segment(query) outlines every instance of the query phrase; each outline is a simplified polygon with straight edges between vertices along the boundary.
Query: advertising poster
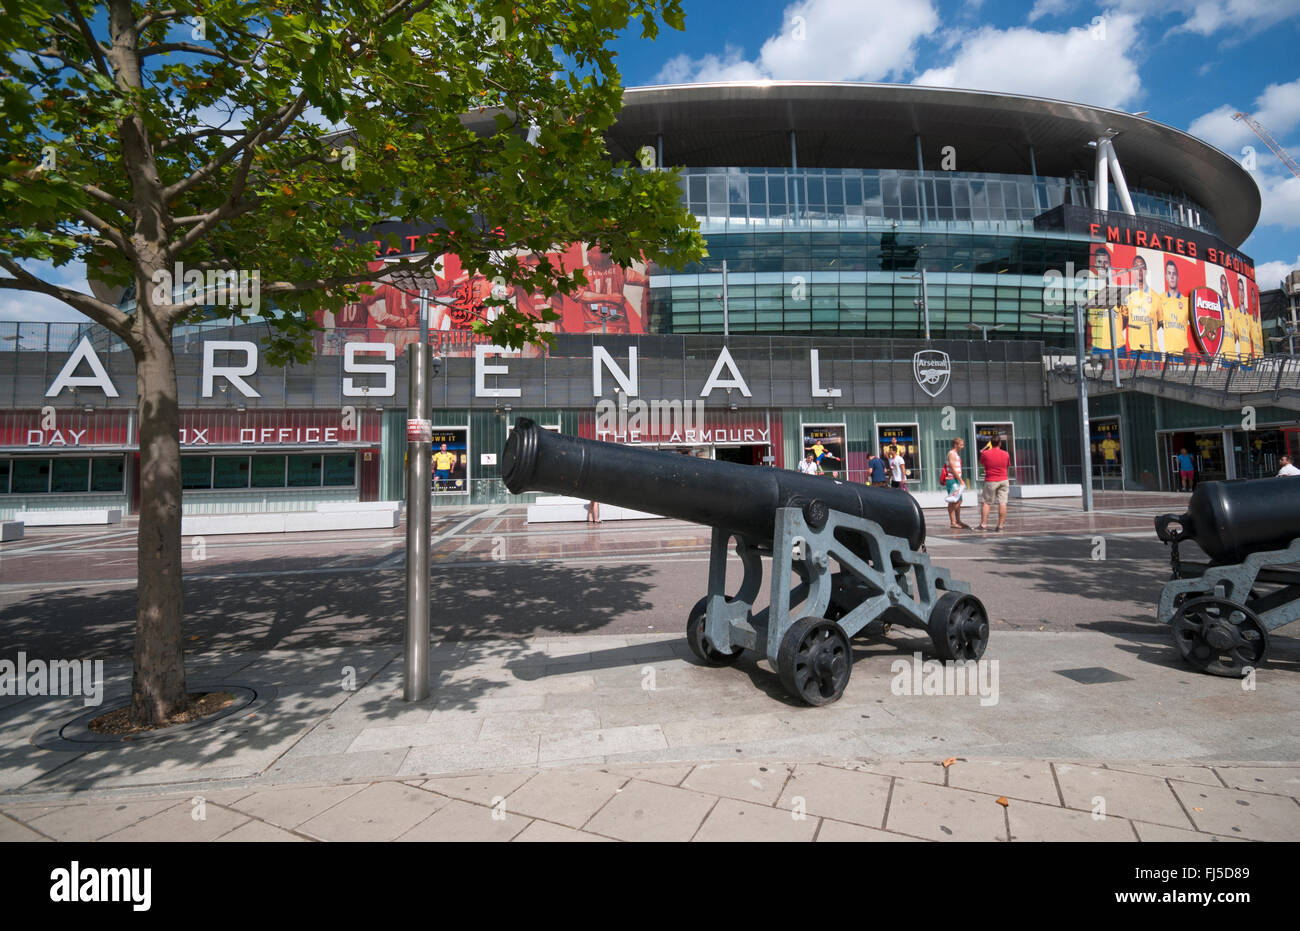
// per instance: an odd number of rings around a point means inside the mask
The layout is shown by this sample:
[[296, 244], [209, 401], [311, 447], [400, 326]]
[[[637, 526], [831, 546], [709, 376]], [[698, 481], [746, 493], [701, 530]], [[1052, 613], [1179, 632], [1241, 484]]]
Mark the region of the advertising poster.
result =
[[[318, 310], [315, 322], [325, 330], [322, 348], [340, 351], [334, 344], [348, 342], [392, 342], [400, 355], [419, 328], [420, 287], [428, 289], [429, 324], [435, 343], [444, 344], [438, 335], [469, 334], [476, 320], [493, 321], [500, 309], [485, 302], [491, 297], [504, 298], [525, 314], [540, 319], [543, 308], [553, 309], [559, 316], [539, 327], [544, 332], [588, 334], [600, 333], [635, 334], [647, 332], [646, 314], [648, 301], [649, 279], [644, 262], [625, 268], [614, 264], [597, 246], [573, 242], [562, 251], [545, 255], [547, 262], [569, 273], [582, 268], [587, 284], [570, 295], [530, 293], [514, 286], [495, 284], [484, 275], [472, 275], [463, 269], [459, 257], [448, 253], [433, 266], [432, 289], [382, 277], [386, 263], [377, 260], [368, 267], [377, 274], [371, 293], [333, 313]], [[533, 253], [514, 253], [523, 264], [536, 267], [542, 258]]]
[[451, 494], [462, 494], [468, 492], [467, 466], [468, 468], [467, 427], [458, 428], [434, 428], [432, 435], [432, 484], [434, 493]]
[[918, 438], [919, 432], [917, 424], [896, 424], [894, 425], [878, 425], [877, 430], [878, 447], [888, 450], [895, 446], [904, 459], [910, 478], [917, 479], [918, 457]]
[[1104, 475], [1119, 474], [1122, 466], [1122, 452], [1120, 427], [1118, 419], [1090, 421], [1090, 446], [1094, 471], [1099, 471]]
[[836, 424], [804, 424], [802, 430], [803, 437], [801, 459], [811, 454], [821, 474], [831, 475], [845, 470], [846, 426], [842, 423]]
[[979, 453], [998, 445], [999, 435], [1004, 435], [1006, 439], [1005, 449], [1010, 456], [1009, 477], [1014, 479], [1015, 473], [1016, 457], [1014, 439], [1014, 429], [1012, 423], [977, 423], [974, 425], [976, 440], [976, 453], [975, 460], [977, 464]]
[[[1210, 357], [1246, 361], [1264, 354], [1265, 348], [1260, 318], [1258, 288], [1247, 274], [1204, 260], [1156, 249], [1114, 243], [1093, 246], [1092, 267], [1097, 279], [1097, 293], [1089, 302], [1088, 338], [1094, 352], [1112, 351], [1110, 315], [1114, 317], [1115, 344], [1120, 355], [1140, 358], [1177, 357]], [[1220, 311], [1198, 314], [1193, 308], [1193, 295], [1209, 290], [1218, 296]], [[1207, 319], [1208, 331], [1198, 330], [1198, 320], [1203, 317], [1222, 319]]]

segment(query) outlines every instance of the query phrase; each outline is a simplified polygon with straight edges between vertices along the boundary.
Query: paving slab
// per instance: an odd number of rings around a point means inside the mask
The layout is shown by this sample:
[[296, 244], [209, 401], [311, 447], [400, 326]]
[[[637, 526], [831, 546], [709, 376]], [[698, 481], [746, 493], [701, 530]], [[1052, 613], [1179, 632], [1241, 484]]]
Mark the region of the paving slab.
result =
[[[1213, 769], [1231, 788], [1289, 796], [1295, 798], [1300, 798], [1300, 767], [1266, 767], [1218, 766]], [[1204, 784], [1218, 785], [1208, 782]]]
[[1058, 805], [1037, 803], [1018, 799], [1008, 799], [1007, 813], [1011, 841], [1052, 842], [1133, 842], [1139, 840], [1129, 820], [1113, 816], [1098, 818], [1089, 812], [1063, 808]]
[[537, 762], [548, 763], [623, 752], [667, 749], [668, 745], [664, 733], [658, 724], [610, 728], [603, 728], [559, 734], [541, 734]]
[[568, 842], [612, 842], [610, 838], [604, 837], [543, 821], [533, 821], [521, 832], [513, 838], [513, 842], [540, 842], [545, 843]]
[[1283, 796], [1175, 782], [1172, 788], [1187, 811], [1197, 830], [1228, 836], [1236, 836], [1265, 841], [1295, 841], [1300, 835], [1300, 807], [1294, 799]]
[[808, 842], [813, 840], [818, 819], [805, 816], [797, 818], [791, 812], [729, 798], [721, 798], [713, 808], [692, 840], [703, 842], [751, 842], [755, 841]]
[[714, 796], [656, 784], [634, 780], [612, 798], [584, 827], [587, 831], [626, 841], [687, 841], [694, 835], [717, 800]]
[[[94, 841], [135, 824], [182, 803], [178, 798], [170, 798], [69, 805], [65, 807], [51, 807], [39, 816], [27, 817], [10, 809], [10, 814], [17, 817], [43, 834], [60, 841]], [[191, 806], [185, 805], [187, 817]]]
[[823, 765], [860, 772], [866, 772], [886, 776], [895, 776], [906, 779], [942, 785], [946, 784], [947, 772], [940, 762], [925, 762], [878, 760], [831, 760], [823, 761]]
[[452, 717], [441, 718], [431, 723], [365, 727], [345, 750], [350, 753], [376, 750], [421, 747], [450, 743], [471, 743], [477, 739], [484, 721], [483, 716], [457, 713]]
[[573, 709], [560, 711], [519, 711], [484, 715], [481, 721], [481, 731], [476, 735], [479, 740], [512, 741], [540, 735], [557, 735], [601, 729], [601, 718], [595, 711], [587, 709]]
[[1160, 764], [1144, 763], [1136, 761], [1121, 760], [1106, 763], [1104, 768], [1153, 776], [1164, 779], [1176, 779], [1182, 781], [1221, 787], [1223, 784], [1216, 775], [1214, 768], [1206, 765], [1184, 764]]
[[1176, 843], [1191, 842], [1247, 842], [1247, 838], [1239, 837], [1227, 837], [1213, 834], [1161, 825], [1150, 824], [1133, 820], [1132, 825], [1142, 842], [1172, 842]]
[[494, 770], [519, 767], [535, 767], [538, 763], [538, 736], [525, 741], [489, 741], [410, 748], [397, 772], [400, 777], [432, 776], [478, 770]]
[[433, 793], [394, 782], [379, 782], [371, 784], [300, 825], [298, 829], [303, 833], [325, 840], [346, 841], [387, 841], [395, 839], [452, 802]]
[[332, 782], [343, 782], [360, 779], [380, 779], [398, 775], [408, 755], [417, 751], [398, 749], [335, 754], [285, 756], [265, 770], [265, 780], [271, 783], [293, 783], [323, 781]]
[[205, 806], [202, 819], [195, 819], [195, 809], [185, 804], [171, 806], [161, 812], [100, 838], [104, 842], [200, 842], [211, 841], [237, 828], [250, 820], [248, 816], [219, 806]]
[[1165, 780], [1157, 776], [1112, 770], [1073, 766], [1068, 764], [1055, 764], [1054, 768], [1066, 807], [1088, 811], [1103, 810], [1106, 815], [1147, 821], [1185, 828], [1191, 827], [1183, 808]]
[[610, 765], [606, 767], [606, 771], [640, 780], [670, 786], [679, 786], [694, 767], [693, 764], [661, 764], [649, 766]]
[[434, 814], [408, 830], [396, 839], [403, 841], [428, 842], [458, 842], [509, 841], [527, 827], [531, 820], [526, 817], [483, 806], [474, 805], [452, 798]]
[[230, 807], [268, 823], [291, 829], [299, 826], [363, 790], [365, 785], [354, 785], [275, 788], [255, 793], [233, 803]]
[[536, 770], [512, 773], [471, 774], [434, 778], [422, 782], [422, 788], [446, 796], [481, 805], [494, 805], [494, 799], [507, 797], [537, 775]]
[[883, 827], [900, 833], [937, 840], [976, 841], [981, 842], [1007, 840], [1006, 817], [1003, 806], [998, 804], [993, 796], [905, 780], [896, 780], [890, 797], [888, 818]]
[[822, 819], [815, 839], [819, 842], [841, 842], [850, 843], [873, 842], [922, 842], [923, 839], [855, 824], [828, 819]]
[[695, 767], [681, 784], [683, 788], [769, 806], [775, 805], [783, 790], [793, 767], [783, 763], [757, 762], [738, 762], [715, 764], [703, 763]]
[[256, 820], [250, 820], [231, 831], [217, 838], [217, 842], [255, 843], [270, 842], [274, 843], [285, 842], [305, 842], [307, 839], [275, 826]]
[[630, 781], [625, 777], [600, 771], [566, 770], [543, 771], [509, 795], [505, 802], [505, 810], [579, 829]]
[[947, 769], [948, 786], [1051, 805], [1060, 805], [1060, 799], [1050, 764], [1040, 761], [959, 760]]
[[794, 767], [776, 807], [792, 812], [798, 805], [808, 814], [877, 828], [882, 827], [892, 779], [888, 777], [813, 764], [799, 763]]
[[17, 820], [0, 812], [0, 843], [52, 841], [52, 839], [41, 834]]

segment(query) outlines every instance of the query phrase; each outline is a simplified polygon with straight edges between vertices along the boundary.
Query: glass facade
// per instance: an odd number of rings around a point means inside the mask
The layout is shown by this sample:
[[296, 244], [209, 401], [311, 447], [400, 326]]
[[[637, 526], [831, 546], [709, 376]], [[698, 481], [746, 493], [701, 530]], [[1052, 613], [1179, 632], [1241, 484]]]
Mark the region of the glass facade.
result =
[[51, 458], [0, 458], [0, 494], [45, 494], [107, 492], [122, 492], [124, 484], [124, 459], [120, 456], [108, 458], [57, 457]]
[[[666, 275], [652, 268], [650, 307], [652, 330], [667, 333], [719, 333], [723, 328], [721, 267], [724, 260], [728, 270], [728, 325], [732, 333], [791, 333], [910, 338], [925, 336], [920, 273], [924, 268], [930, 337], [956, 339], [1041, 339], [1050, 347], [1074, 350], [1073, 321], [1040, 319], [1030, 314], [1064, 314], [1065, 307], [1045, 302], [1046, 272], [1072, 276], [1089, 265], [1089, 243], [1081, 237], [1034, 229], [1034, 217], [1063, 204], [1091, 205], [1093, 184], [1087, 178], [1055, 178], [984, 173], [812, 168], [683, 168], [683, 202], [699, 220], [710, 251], [704, 262]], [[1187, 199], [1132, 189], [1137, 213], [1217, 235], [1213, 216]]]
[[[1084, 207], [1093, 205], [1093, 182], [1084, 177], [1058, 178], [972, 172], [876, 169], [681, 167], [682, 203], [707, 226], [730, 220], [730, 226], [784, 224], [830, 220], [862, 228], [881, 225], [872, 221], [960, 224], [969, 228], [1018, 226], [1031, 231], [1034, 217], [1066, 202]], [[1186, 198], [1130, 188], [1136, 212], [1218, 236], [1217, 225], [1208, 211]]]

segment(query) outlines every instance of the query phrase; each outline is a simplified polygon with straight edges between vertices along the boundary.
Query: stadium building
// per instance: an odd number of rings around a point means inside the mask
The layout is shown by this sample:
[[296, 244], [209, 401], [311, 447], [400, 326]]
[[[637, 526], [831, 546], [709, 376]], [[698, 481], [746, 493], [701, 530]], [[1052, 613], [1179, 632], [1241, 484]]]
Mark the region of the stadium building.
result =
[[[594, 245], [572, 244], [555, 259], [585, 269], [590, 287], [572, 297], [508, 294], [524, 310], [549, 302], [558, 312], [556, 349], [505, 355], [469, 331], [493, 285], [448, 258], [426, 297], [436, 350], [444, 359], [435, 386], [435, 451], [445, 442], [456, 463], [435, 489], [442, 504], [508, 500], [495, 461], [515, 416], [526, 415], [564, 432], [790, 469], [820, 443], [825, 471], [860, 480], [871, 451], [896, 444], [909, 462], [912, 490], [937, 491], [939, 466], [953, 436], [966, 437], [968, 455], [1001, 432], [1009, 435], [1017, 484], [1027, 491], [1082, 481], [1075, 376], [1075, 305], [1086, 305], [1085, 340], [1091, 351], [1093, 481], [1097, 487], [1172, 488], [1172, 456], [1185, 447], [1198, 456], [1202, 479], [1271, 474], [1280, 452], [1300, 453], [1294, 408], [1282, 369], [1268, 368], [1253, 261], [1238, 250], [1260, 216], [1259, 188], [1233, 157], [1146, 116], [1035, 97], [930, 87], [765, 81], [630, 89], [607, 142], [614, 158], [681, 170], [682, 201], [698, 219], [710, 253], [700, 265], [677, 270], [614, 267]], [[278, 371], [256, 363], [256, 327], [200, 327], [177, 336], [188, 513], [310, 509], [322, 501], [389, 500], [402, 497], [407, 344], [417, 341], [421, 298], [415, 289], [390, 281], [361, 303], [321, 315], [316, 360], [307, 367]], [[93, 328], [2, 324], [12, 371], [0, 374], [0, 515], [26, 507], [122, 506], [133, 510], [134, 400], [129, 354]], [[599, 418], [600, 401], [635, 412], [637, 402], [704, 406], [693, 422], [661, 427]], [[421, 251], [421, 230], [374, 230], [377, 278], [387, 256]], [[56, 441], [41, 419], [48, 406], [82, 432]], [[1255, 419], [1242, 430], [1245, 403]]]

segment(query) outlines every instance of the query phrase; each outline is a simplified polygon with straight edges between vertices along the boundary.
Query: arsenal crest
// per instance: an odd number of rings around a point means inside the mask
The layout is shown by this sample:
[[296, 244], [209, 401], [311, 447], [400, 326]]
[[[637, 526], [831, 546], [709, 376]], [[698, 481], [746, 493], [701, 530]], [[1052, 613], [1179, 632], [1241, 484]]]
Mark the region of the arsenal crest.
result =
[[1194, 289], [1189, 296], [1189, 324], [1196, 346], [1207, 356], [1214, 356], [1222, 346], [1225, 320], [1220, 294], [1208, 286]]
[[947, 387], [951, 373], [951, 364], [948, 354], [940, 350], [926, 349], [916, 353], [913, 360], [914, 376], [920, 388], [932, 397], [936, 397]]

